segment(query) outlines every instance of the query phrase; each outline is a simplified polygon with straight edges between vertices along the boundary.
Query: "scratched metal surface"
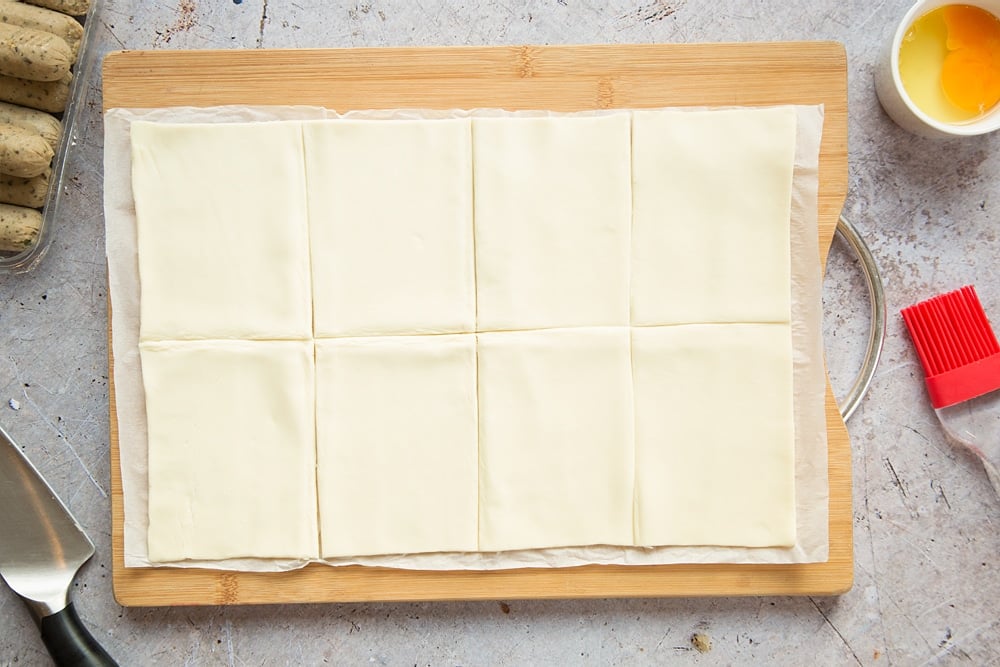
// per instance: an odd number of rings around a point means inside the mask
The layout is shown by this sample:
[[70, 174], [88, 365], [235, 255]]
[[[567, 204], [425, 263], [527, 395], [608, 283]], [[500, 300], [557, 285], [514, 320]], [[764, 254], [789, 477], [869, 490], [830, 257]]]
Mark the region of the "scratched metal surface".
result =
[[[695, 664], [1000, 664], [1000, 530], [1000, 508], [975, 460], [947, 445], [924, 396], [921, 373], [897, 313], [901, 307], [969, 282], [976, 284], [988, 313], [1000, 324], [1000, 178], [1000, 136], [937, 143], [905, 135], [881, 113], [870, 82], [877, 49], [910, 0], [659, 0], [397, 1], [347, 2], [339, 0], [107, 0], [96, 34], [101, 51], [123, 48], [210, 48], [833, 39], [847, 44], [850, 74], [850, 190], [845, 211], [866, 236], [883, 270], [890, 313], [884, 359], [870, 395], [850, 423], [855, 474], [856, 585], [840, 599], [809, 598], [338, 605], [179, 609], [120, 609], [111, 598], [110, 560], [105, 267], [103, 252], [100, 81], [92, 81], [77, 146], [68, 168], [68, 206], [49, 256], [33, 274], [0, 278], [0, 419], [67, 502], [98, 546], [98, 554], [77, 579], [76, 604], [96, 635], [123, 664], [162, 665], [191, 664], [645, 664], [677, 659]], [[835, 387], [843, 394], [859, 361], [868, 320], [864, 286], [842, 246], [832, 254], [825, 290], [827, 351]], [[48, 660], [27, 613], [9, 590], [0, 585], [0, 665], [45, 665]]]

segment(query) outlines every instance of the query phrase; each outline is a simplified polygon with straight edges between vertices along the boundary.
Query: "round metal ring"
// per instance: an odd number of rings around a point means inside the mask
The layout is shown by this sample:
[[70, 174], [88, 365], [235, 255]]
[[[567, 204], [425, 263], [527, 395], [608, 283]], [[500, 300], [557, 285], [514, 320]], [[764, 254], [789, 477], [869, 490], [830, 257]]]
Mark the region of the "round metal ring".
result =
[[847, 395], [837, 403], [843, 419], [847, 421], [853, 414], [870, 388], [882, 352], [886, 331], [886, 305], [883, 285], [880, 273], [870, 250], [857, 230], [845, 217], [840, 215], [835, 232], [842, 237], [858, 259], [868, 288], [871, 326], [865, 356], [860, 370]]

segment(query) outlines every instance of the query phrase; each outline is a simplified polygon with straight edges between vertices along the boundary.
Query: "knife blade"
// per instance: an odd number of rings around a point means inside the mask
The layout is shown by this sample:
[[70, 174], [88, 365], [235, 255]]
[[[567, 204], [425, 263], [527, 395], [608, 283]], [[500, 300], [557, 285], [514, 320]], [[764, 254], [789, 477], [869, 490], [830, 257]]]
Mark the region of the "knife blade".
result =
[[69, 599], [69, 589], [78, 570], [95, 552], [94, 546], [67, 509], [7, 433], [0, 426], [0, 576], [24, 601], [38, 624], [44, 644], [57, 665], [114, 666], [115, 662], [85, 628]]

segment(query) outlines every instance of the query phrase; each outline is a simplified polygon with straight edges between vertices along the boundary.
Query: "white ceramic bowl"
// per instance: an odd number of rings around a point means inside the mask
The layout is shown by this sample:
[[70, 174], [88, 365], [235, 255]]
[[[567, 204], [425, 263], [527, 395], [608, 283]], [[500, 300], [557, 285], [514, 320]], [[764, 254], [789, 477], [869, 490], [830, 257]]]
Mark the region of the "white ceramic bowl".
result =
[[909, 131], [919, 135], [938, 138], [971, 136], [984, 134], [1000, 129], [1000, 103], [982, 117], [963, 123], [946, 123], [933, 119], [916, 106], [904, 89], [899, 72], [899, 51], [903, 38], [913, 22], [926, 13], [945, 5], [960, 4], [977, 6], [1000, 18], [1000, 0], [918, 0], [906, 13], [894, 32], [891, 40], [884, 47], [875, 71], [875, 84], [877, 96], [888, 115], [899, 125]]

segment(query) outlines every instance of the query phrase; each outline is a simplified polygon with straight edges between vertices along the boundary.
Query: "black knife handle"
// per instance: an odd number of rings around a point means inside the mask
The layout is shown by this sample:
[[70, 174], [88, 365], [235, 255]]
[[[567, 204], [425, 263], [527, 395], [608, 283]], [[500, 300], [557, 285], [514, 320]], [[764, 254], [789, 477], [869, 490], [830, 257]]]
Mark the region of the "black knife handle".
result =
[[116, 663], [94, 638], [84, 626], [72, 603], [70, 603], [62, 610], [54, 614], [44, 617], [40, 621], [41, 637], [55, 663], [60, 667], [118, 667]]

